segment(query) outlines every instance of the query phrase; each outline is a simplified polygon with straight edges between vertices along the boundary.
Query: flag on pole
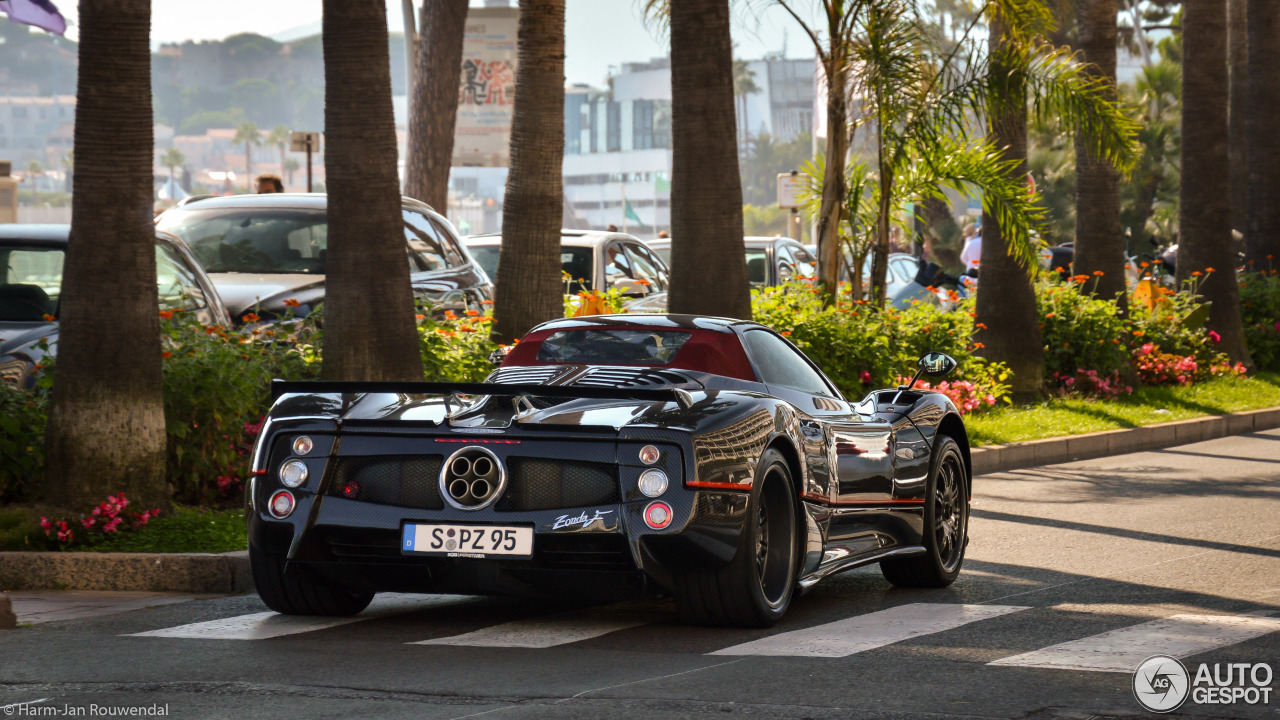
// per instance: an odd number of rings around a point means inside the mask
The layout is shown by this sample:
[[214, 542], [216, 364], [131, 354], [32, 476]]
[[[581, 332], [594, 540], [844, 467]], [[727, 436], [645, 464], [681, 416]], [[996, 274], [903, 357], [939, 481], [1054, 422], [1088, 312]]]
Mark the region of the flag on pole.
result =
[[624, 216], [627, 220], [634, 221], [637, 225], [644, 226], [644, 224], [630, 203], [624, 200]]
[[0, 0], [0, 12], [6, 13], [12, 22], [35, 26], [55, 34], [64, 35], [66, 30], [66, 23], [65, 19], [50, 0]]

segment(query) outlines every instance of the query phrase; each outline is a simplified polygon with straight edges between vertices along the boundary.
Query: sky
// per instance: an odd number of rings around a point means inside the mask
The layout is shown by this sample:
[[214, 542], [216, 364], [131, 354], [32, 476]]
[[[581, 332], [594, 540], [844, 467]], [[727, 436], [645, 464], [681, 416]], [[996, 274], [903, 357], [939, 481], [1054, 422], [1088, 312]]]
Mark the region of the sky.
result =
[[[639, 0], [566, 0], [566, 75], [568, 82], [602, 85], [610, 67], [666, 55], [666, 38], [649, 31], [640, 20]], [[215, 2], [194, 2], [190, 0], [153, 0], [152, 45], [189, 40], [222, 39], [233, 34], [250, 31], [269, 36], [281, 34], [296, 35], [299, 28], [318, 31], [321, 14], [321, 0], [219, 0]], [[745, 9], [736, 12], [733, 31], [737, 57], [751, 59], [785, 50], [788, 58], [814, 57], [811, 44], [793, 20], [779, 9], [766, 7], [753, 16]], [[389, 31], [401, 32], [404, 25], [400, 0], [387, 0]], [[75, 38], [76, 0], [53, 0], [72, 25], [67, 36]]]

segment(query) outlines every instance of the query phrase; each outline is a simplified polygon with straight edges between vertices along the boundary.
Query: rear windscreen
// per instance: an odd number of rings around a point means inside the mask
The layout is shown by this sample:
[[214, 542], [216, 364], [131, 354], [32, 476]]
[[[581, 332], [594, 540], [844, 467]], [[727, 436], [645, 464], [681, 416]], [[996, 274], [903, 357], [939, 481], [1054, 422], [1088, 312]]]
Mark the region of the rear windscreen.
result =
[[668, 365], [692, 333], [685, 331], [662, 331], [631, 329], [575, 329], [556, 332], [542, 342], [536, 360], [542, 362], [585, 364], [655, 365]]

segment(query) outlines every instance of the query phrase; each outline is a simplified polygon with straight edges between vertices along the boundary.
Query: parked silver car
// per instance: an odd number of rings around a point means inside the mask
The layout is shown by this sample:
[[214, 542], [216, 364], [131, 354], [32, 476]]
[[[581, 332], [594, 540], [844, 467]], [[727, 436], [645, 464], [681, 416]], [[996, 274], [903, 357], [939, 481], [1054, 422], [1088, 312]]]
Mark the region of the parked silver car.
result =
[[[749, 282], [753, 288], [769, 287], [781, 284], [798, 277], [813, 277], [817, 271], [817, 258], [802, 245], [793, 239], [781, 237], [746, 236], [744, 242]], [[669, 265], [672, 240], [668, 237], [647, 241], [649, 246]]]
[[[571, 279], [565, 291], [571, 294], [583, 291], [618, 289], [625, 298], [624, 309], [630, 312], [666, 312], [669, 283], [669, 271], [666, 263], [644, 242], [629, 234], [613, 232], [564, 229], [561, 233], [562, 250], [561, 257], [562, 269]], [[468, 236], [464, 241], [470, 253], [490, 277], [496, 278], [502, 239], [500, 233]]]

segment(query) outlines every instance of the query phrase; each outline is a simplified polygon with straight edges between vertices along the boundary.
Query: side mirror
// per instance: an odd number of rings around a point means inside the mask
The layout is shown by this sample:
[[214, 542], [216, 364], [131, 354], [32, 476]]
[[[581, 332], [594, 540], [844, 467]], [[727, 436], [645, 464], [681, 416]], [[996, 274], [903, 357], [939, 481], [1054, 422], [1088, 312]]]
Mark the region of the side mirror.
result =
[[495, 366], [499, 366], [504, 362], [510, 351], [510, 347], [501, 347], [491, 352], [487, 359]]
[[930, 377], [936, 378], [948, 376], [956, 369], [958, 364], [951, 356], [938, 352], [930, 352], [921, 357], [918, 362], [919, 372]]

